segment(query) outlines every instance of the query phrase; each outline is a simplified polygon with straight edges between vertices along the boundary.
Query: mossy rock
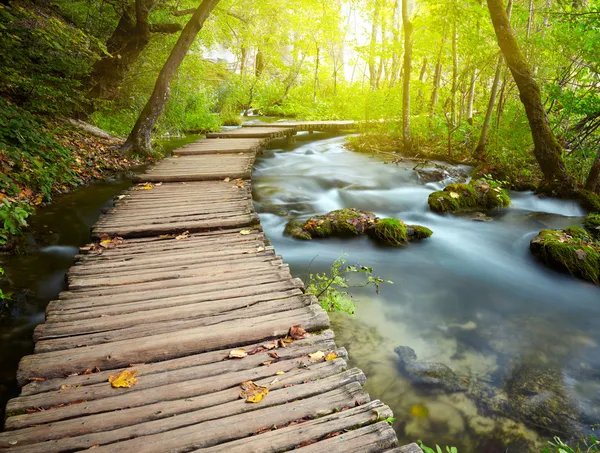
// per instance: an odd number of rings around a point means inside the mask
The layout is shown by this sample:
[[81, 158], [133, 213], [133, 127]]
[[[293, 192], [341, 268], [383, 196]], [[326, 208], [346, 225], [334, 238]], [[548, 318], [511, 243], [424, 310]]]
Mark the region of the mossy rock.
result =
[[315, 216], [310, 218], [304, 222], [295, 220], [289, 222], [285, 229], [284, 233], [299, 239], [306, 239], [328, 237], [346, 237], [364, 234], [368, 228], [379, 220], [373, 213], [349, 208], [332, 211], [325, 215]]
[[284, 234], [300, 240], [308, 240], [312, 239], [311, 235], [303, 229], [304, 222], [297, 220], [292, 220], [288, 222], [284, 230]]
[[596, 212], [588, 215], [583, 221], [583, 225], [588, 232], [597, 240], [600, 240], [600, 212]]
[[401, 246], [408, 242], [407, 226], [401, 221], [395, 218], [385, 218], [380, 220], [367, 230], [367, 234], [374, 239], [382, 244], [394, 246]]
[[594, 283], [600, 286], [600, 242], [593, 237], [589, 232], [582, 228], [576, 227], [571, 227], [561, 230], [543, 230], [530, 242], [530, 249], [533, 255], [548, 266], [561, 271], [565, 271], [577, 277]]
[[420, 240], [428, 238], [433, 234], [433, 231], [426, 227], [418, 225], [406, 225], [406, 229], [409, 240]]
[[511, 201], [507, 191], [499, 187], [494, 187], [489, 183], [483, 180], [477, 180], [466, 184], [457, 183], [448, 185], [441, 191], [434, 192], [429, 195], [428, 202], [431, 210], [435, 212], [441, 213], [488, 209], [500, 208], [508, 206]]
[[407, 225], [395, 218], [380, 219], [370, 212], [347, 208], [333, 211], [325, 215], [314, 216], [305, 221], [295, 220], [289, 221], [285, 228], [284, 234], [303, 240], [308, 240], [313, 238], [336, 237], [349, 237], [366, 234], [384, 245], [400, 246], [412, 240], [419, 240], [431, 236], [432, 231], [425, 227], [418, 225]]
[[591, 191], [585, 190], [579, 190], [578, 194], [580, 202], [585, 209], [592, 212], [600, 212], [600, 196]]

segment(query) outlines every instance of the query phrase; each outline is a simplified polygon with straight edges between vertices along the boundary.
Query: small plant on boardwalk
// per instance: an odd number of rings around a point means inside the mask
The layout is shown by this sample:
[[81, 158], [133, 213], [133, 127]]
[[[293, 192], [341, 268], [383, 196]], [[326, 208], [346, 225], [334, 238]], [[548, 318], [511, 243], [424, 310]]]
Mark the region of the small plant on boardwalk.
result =
[[[357, 307], [347, 289], [354, 287], [363, 287], [371, 285], [375, 286], [376, 293], [379, 293], [380, 284], [387, 283], [392, 284], [393, 282], [389, 280], [384, 280], [377, 276], [373, 275], [373, 269], [369, 267], [358, 265], [346, 265], [346, 255], [343, 255], [333, 263], [328, 273], [309, 274], [306, 284], [306, 293], [315, 295], [319, 301], [323, 309], [329, 312], [344, 312], [353, 315]], [[350, 285], [347, 279], [350, 274], [365, 274], [365, 278], [362, 284], [354, 285]]]

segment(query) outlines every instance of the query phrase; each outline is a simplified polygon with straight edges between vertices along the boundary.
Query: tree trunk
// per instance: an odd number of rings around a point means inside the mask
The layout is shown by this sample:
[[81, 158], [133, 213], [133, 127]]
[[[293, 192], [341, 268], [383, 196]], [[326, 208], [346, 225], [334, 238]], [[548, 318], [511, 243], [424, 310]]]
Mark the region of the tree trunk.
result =
[[447, 22], [444, 26], [444, 29], [437, 60], [434, 76], [433, 87], [430, 105], [430, 121], [433, 117], [439, 96], [439, 90], [441, 79], [442, 66], [441, 62], [444, 45], [447, 37]]
[[502, 0], [487, 0], [492, 21], [499, 45], [510, 69], [519, 91], [520, 97], [525, 109], [530, 127], [534, 144], [534, 154], [547, 183], [556, 183], [568, 189], [572, 188], [572, 182], [567, 173], [565, 165], [561, 157], [562, 149], [552, 131], [542, 102], [540, 89], [532, 75], [529, 65], [519, 47], [518, 43], [510, 25], [508, 17], [503, 7]]
[[243, 76], [245, 72], [245, 67], [247, 56], [247, 48], [244, 46], [241, 47], [240, 62], [240, 75]]
[[256, 54], [255, 61], [255, 77], [258, 78], [260, 77], [263, 71], [265, 66], [264, 57], [262, 52], [261, 49], [258, 49]]
[[313, 104], [315, 104], [317, 100], [317, 92], [319, 83], [318, 82], [319, 65], [320, 61], [320, 50], [319, 46], [316, 46], [316, 60], [314, 77], [313, 96]]
[[466, 115], [468, 124], [473, 125], [473, 107], [474, 103], [475, 89], [477, 77], [477, 69], [474, 67], [471, 77], [468, 94], [467, 103], [467, 108]]
[[410, 124], [410, 81], [412, 65], [412, 45], [413, 47], [412, 36], [413, 27], [408, 12], [407, 0], [402, 0], [402, 15], [404, 34], [404, 47], [403, 70], [403, 88], [402, 123], [403, 147], [405, 152], [412, 151], [412, 142]]
[[379, 1], [375, 0], [373, 19], [371, 31], [371, 37], [369, 51], [369, 59], [368, 63], [369, 67], [369, 77], [371, 90], [376, 90], [377, 86], [377, 71], [375, 55], [377, 46], [377, 40], [379, 24], [380, 8]]
[[400, 46], [400, 33], [399, 29], [400, 25], [399, 23], [400, 11], [400, 4], [401, 0], [395, 0], [393, 14], [392, 25], [393, 43], [392, 62], [391, 66], [390, 75], [389, 88], [393, 87], [397, 81], [400, 63], [400, 57], [398, 53], [398, 50]]
[[93, 99], [112, 100], [117, 97], [121, 85], [128, 71], [137, 60], [150, 41], [152, 32], [167, 33], [174, 33], [180, 31], [182, 27], [177, 24], [168, 24], [150, 25], [147, 18], [155, 2], [148, 0], [136, 0], [135, 3], [127, 4], [123, 9], [122, 15], [116, 28], [106, 43], [108, 54], [96, 62], [93, 67], [92, 72], [87, 82], [88, 98]]
[[589, 174], [585, 185], [585, 189], [600, 194], [600, 148], [597, 152], [596, 157]]
[[153, 128], [162, 113], [169, 98], [171, 81], [200, 30], [219, 0], [203, 0], [183, 30], [159, 74], [152, 94], [137, 120], [135, 125], [126, 142], [121, 149], [121, 153], [138, 153], [147, 155], [151, 153], [151, 146], [150, 142]]
[[[485, 117], [478, 142], [473, 154], [473, 157], [481, 160], [485, 159], [485, 149], [487, 142], [491, 119], [496, 101], [502, 70], [504, 59], [501, 52], [498, 57], [491, 91]], [[507, 21], [509, 22], [509, 28], [510, 26], [510, 17], [512, 10], [512, 0], [509, 0], [506, 10]]]
[[453, 128], [457, 125], [456, 109], [456, 94], [458, 90], [458, 52], [457, 48], [458, 44], [458, 33], [456, 19], [455, 19], [453, 27], [452, 50], [453, 67], [452, 78], [451, 101], [451, 124]]

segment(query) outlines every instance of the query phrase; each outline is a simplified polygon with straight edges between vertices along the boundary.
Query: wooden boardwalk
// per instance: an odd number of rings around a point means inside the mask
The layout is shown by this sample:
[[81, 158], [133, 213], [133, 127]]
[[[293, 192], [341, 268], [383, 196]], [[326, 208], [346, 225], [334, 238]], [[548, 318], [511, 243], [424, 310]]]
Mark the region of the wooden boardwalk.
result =
[[[0, 435], [0, 447], [15, 452], [71, 452], [94, 448], [94, 452], [280, 452], [297, 449], [303, 452], [421, 452], [415, 444], [399, 447], [395, 433], [385, 419], [392, 416], [391, 410], [380, 401], [372, 401], [362, 387], [366, 378], [360, 369], [347, 369], [345, 349], [336, 347], [327, 316], [313, 296], [304, 294], [302, 281], [292, 278], [288, 268], [267, 241], [252, 207], [250, 173], [255, 154], [273, 137], [290, 135], [304, 126], [287, 123], [286, 128], [254, 128], [250, 139], [243, 128], [236, 138], [206, 139], [180, 149], [179, 156], [166, 159], [140, 177], [141, 183], [124, 193], [94, 227], [93, 235], [101, 240], [91, 249], [83, 250], [68, 275], [69, 288], [47, 306], [46, 322], [35, 329], [35, 354], [22, 358], [17, 375], [22, 394], [8, 402], [5, 429]], [[109, 381], [130, 374], [129, 387], [115, 388]], [[248, 402], [256, 393], [240, 394], [251, 386], [264, 398], [258, 402]]]

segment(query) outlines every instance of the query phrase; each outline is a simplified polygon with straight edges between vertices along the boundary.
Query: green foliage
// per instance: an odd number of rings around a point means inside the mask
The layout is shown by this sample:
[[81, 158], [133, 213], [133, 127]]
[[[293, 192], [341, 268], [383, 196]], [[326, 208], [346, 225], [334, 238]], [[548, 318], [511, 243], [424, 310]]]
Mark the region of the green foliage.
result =
[[68, 113], [78, 108], [85, 100], [84, 95], [81, 91], [81, 81], [89, 72], [93, 63], [103, 51], [102, 45], [79, 29], [67, 24], [56, 17], [31, 9], [16, 5], [10, 4], [0, 8], [0, 53], [3, 57], [2, 70], [0, 74], [0, 93], [9, 96], [27, 109], [34, 112], [55, 112]]
[[10, 197], [19, 196], [24, 188], [41, 193], [46, 200], [50, 200], [54, 185], [69, 184], [77, 182], [77, 174], [71, 170], [70, 165], [72, 158], [70, 151], [58, 143], [53, 137], [49, 126], [42, 118], [35, 116], [0, 97], [0, 170], [0, 189]]
[[418, 443], [421, 448], [424, 452], [425, 453], [458, 453], [458, 449], [455, 447], [446, 446], [444, 451], [439, 445], [436, 445], [436, 448], [434, 449], [430, 447], [426, 446], [419, 439]]
[[[344, 312], [351, 315], [355, 312], [356, 306], [351, 296], [347, 290], [353, 287], [359, 287], [374, 286], [377, 294], [379, 293], [380, 286], [385, 283], [392, 284], [392, 281], [382, 279], [374, 275], [372, 268], [359, 265], [346, 265], [345, 254], [333, 263], [328, 273], [309, 274], [306, 284], [306, 292], [317, 297], [323, 309], [329, 312]], [[351, 285], [348, 281], [348, 276], [364, 274], [364, 281], [358, 285]]]
[[34, 209], [26, 203], [20, 202], [10, 202], [7, 198], [3, 198], [0, 204], [0, 245], [5, 245], [8, 241], [10, 236], [15, 236], [20, 234], [24, 228], [28, 226], [26, 219], [34, 212]]
[[600, 440], [593, 434], [587, 438], [580, 441], [573, 447], [572, 447], [565, 443], [558, 437], [554, 437], [553, 440], [548, 442], [549, 445], [541, 450], [540, 453], [595, 453], [600, 452]]

